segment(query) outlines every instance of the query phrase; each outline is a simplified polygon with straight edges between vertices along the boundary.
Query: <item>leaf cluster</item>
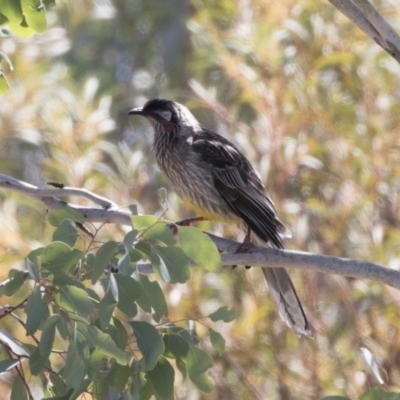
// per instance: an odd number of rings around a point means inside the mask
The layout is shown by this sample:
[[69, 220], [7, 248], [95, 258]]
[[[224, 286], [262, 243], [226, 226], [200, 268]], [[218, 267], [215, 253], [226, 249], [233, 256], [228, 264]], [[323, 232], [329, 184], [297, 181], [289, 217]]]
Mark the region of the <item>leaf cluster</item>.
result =
[[[129, 231], [122, 242], [108, 241], [100, 245], [94, 239], [84, 251], [76, 247], [80, 235], [74, 221], [65, 217], [68, 212], [61, 210], [50, 214], [49, 221], [58, 224], [53, 234], [53, 241], [46, 246], [32, 251], [26, 258], [26, 271], [10, 270], [9, 279], [1, 285], [1, 296], [22, 296], [23, 300], [0, 317], [11, 316], [17, 310], [23, 307], [26, 318], [24, 322], [18, 317], [26, 336], [33, 338], [33, 344], [16, 337], [4, 329], [0, 329], [0, 341], [8, 350], [9, 358], [0, 362], [0, 373], [21, 368], [19, 364], [23, 359], [28, 359], [28, 373], [40, 378], [43, 384], [43, 398], [74, 399], [86, 391], [97, 399], [149, 399], [153, 395], [158, 399], [166, 400], [174, 398], [175, 367], [202, 391], [210, 392], [214, 385], [207, 372], [213, 363], [208, 353], [200, 348], [195, 321], [189, 321], [186, 328], [169, 320], [167, 303], [161, 285], [139, 272], [137, 264], [149, 259], [158, 277], [168, 283], [185, 283], [190, 277], [190, 259], [213, 271], [220, 268], [219, 252], [209, 237], [196, 228], [177, 226], [178, 234], [174, 235], [170, 227], [160, 219], [150, 216], [132, 216], [133, 230]], [[207, 316], [212, 321], [233, 321], [236, 311], [223, 307]], [[210, 341], [215, 350], [221, 354], [226, 343], [219, 333], [209, 327]], [[29, 385], [24, 381], [26, 389], [21, 389], [21, 379], [15, 379], [12, 396], [21, 395], [21, 399], [27, 396]], [[33, 282], [32, 289], [27, 289], [27, 282]], [[197, 243], [200, 252], [194, 250], [193, 243]], [[113, 268], [118, 268], [118, 274], [110, 273]], [[62, 343], [62, 352], [56, 349]]]

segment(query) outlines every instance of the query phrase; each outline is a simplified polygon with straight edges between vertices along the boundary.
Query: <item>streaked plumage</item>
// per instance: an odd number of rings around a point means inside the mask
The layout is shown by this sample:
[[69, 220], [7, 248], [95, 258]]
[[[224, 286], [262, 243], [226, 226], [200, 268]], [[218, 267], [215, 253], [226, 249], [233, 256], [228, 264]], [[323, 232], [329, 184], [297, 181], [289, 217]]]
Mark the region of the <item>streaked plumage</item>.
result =
[[[155, 130], [153, 146], [158, 164], [168, 182], [186, 204], [206, 219], [227, 222], [243, 222], [255, 233], [257, 244], [264, 245], [268, 242], [274, 247], [281, 249], [284, 247], [282, 237], [287, 236], [288, 231], [278, 218], [272, 200], [266, 195], [264, 186], [258, 174], [247, 159], [233, 144], [223, 137], [211, 131], [201, 127], [199, 123], [187, 108], [178, 103], [162, 99], [155, 99], [147, 102], [144, 107], [134, 109], [129, 113], [142, 115], [148, 118]], [[291, 280], [286, 270], [279, 268], [262, 268], [263, 272], [282, 318], [296, 333], [310, 335], [309, 325]]]

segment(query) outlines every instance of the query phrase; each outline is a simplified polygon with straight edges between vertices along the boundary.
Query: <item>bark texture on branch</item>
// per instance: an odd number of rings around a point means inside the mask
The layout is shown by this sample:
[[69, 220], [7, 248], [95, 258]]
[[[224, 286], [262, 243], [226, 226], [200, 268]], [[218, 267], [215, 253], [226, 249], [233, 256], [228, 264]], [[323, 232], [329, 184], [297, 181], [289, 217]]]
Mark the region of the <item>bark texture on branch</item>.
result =
[[[216, 245], [223, 253], [221, 257], [223, 265], [236, 265], [243, 266], [250, 265], [255, 267], [268, 268], [278, 267], [304, 269], [318, 272], [334, 274], [361, 279], [374, 280], [388, 285], [400, 290], [400, 272], [375, 263], [316, 254], [304, 252], [253, 247], [244, 253], [235, 253], [240, 243], [210, 234], [209, 235]], [[80, 212], [87, 222], [104, 223], [113, 223], [131, 226], [131, 220], [129, 212], [121, 211], [117, 205], [109, 200], [83, 189], [74, 188], [42, 189], [35, 186], [8, 176], [0, 174], [0, 187], [20, 192], [41, 201], [50, 209], [57, 209], [63, 207], [68, 207]], [[105, 208], [83, 207], [65, 202], [57, 198], [67, 196], [80, 196], [89, 199]], [[154, 272], [150, 264], [142, 264], [138, 267], [140, 272], [148, 274]]]
[[369, 2], [368, 0], [329, 0], [333, 5], [363, 31], [397, 61], [400, 63], [400, 37], [390, 25]]

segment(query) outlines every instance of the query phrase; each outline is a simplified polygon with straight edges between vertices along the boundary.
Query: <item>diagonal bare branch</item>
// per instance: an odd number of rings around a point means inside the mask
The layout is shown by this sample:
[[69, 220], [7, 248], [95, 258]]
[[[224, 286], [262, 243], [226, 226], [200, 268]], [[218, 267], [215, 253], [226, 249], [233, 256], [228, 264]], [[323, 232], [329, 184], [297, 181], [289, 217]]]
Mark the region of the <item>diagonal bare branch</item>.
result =
[[400, 37], [390, 25], [368, 1], [369, 0], [329, 0], [337, 9], [345, 15], [371, 38], [397, 61], [400, 63]]
[[[400, 272], [378, 264], [368, 262], [303, 252], [254, 247], [250, 248], [246, 253], [235, 253], [240, 243], [210, 234], [209, 235], [216, 245], [223, 253], [221, 257], [223, 265], [238, 265], [243, 266], [250, 265], [255, 267], [270, 268], [280, 267], [285, 268], [294, 268], [339, 275], [361, 279], [369, 279], [383, 283], [400, 290]], [[109, 200], [81, 189], [69, 188], [74, 195], [88, 198], [88, 192], [93, 200], [101, 199], [100, 204], [113, 204], [113, 209], [83, 207], [65, 202], [53, 197], [56, 192], [52, 189], [47, 191], [19, 180], [0, 174], [0, 187], [18, 191], [42, 201], [48, 208], [53, 209], [67, 207], [78, 211], [83, 215], [87, 222], [113, 223], [131, 226], [131, 214], [120, 210]], [[140, 272], [147, 274], [153, 273], [152, 265], [148, 264], [142, 264], [138, 267]], [[63, 189], [56, 189], [63, 194]]]

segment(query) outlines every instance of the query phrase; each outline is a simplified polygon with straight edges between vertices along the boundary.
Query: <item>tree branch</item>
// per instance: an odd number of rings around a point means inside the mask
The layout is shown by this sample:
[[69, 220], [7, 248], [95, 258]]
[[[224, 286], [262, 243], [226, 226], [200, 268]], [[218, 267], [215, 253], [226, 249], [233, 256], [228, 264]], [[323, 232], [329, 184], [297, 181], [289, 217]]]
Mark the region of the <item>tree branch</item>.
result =
[[[223, 253], [221, 257], [223, 265], [236, 265], [243, 266], [250, 265], [256, 267], [269, 268], [276, 267], [301, 269], [340, 275], [360, 279], [370, 279], [383, 283], [400, 290], [400, 272], [374, 263], [303, 252], [273, 249], [252, 246], [246, 253], [235, 253], [240, 243], [209, 234], [210, 238]], [[68, 193], [63, 193], [64, 189], [40, 189], [32, 185], [0, 174], [0, 187], [18, 191], [42, 201], [51, 209], [56, 209], [62, 207], [68, 207], [80, 212], [85, 218], [87, 222], [114, 223], [131, 226], [130, 213], [121, 211], [113, 202], [82, 189], [68, 188]], [[103, 209], [85, 207], [69, 204], [54, 197], [55, 191], [59, 197], [66, 195], [80, 196], [92, 199], [102, 205], [112, 204], [112, 209]], [[137, 266], [141, 273], [149, 274], [154, 272], [150, 264], [141, 264]]]
[[400, 63], [400, 38], [398, 34], [368, 1], [369, 0], [329, 0], [337, 9], [345, 15], [397, 61]]
[[[89, 222], [100, 222], [117, 223], [125, 225], [131, 225], [130, 213], [121, 211], [117, 205], [108, 199], [97, 195], [84, 189], [65, 187], [55, 189], [41, 188], [11, 177], [6, 175], [0, 174], [0, 187], [20, 192], [43, 202], [49, 209], [54, 210], [59, 209], [63, 207], [67, 207], [81, 213], [84, 218]], [[73, 196], [86, 198], [101, 206], [103, 209], [88, 207], [83, 207], [62, 201], [57, 197], [66, 197]]]

